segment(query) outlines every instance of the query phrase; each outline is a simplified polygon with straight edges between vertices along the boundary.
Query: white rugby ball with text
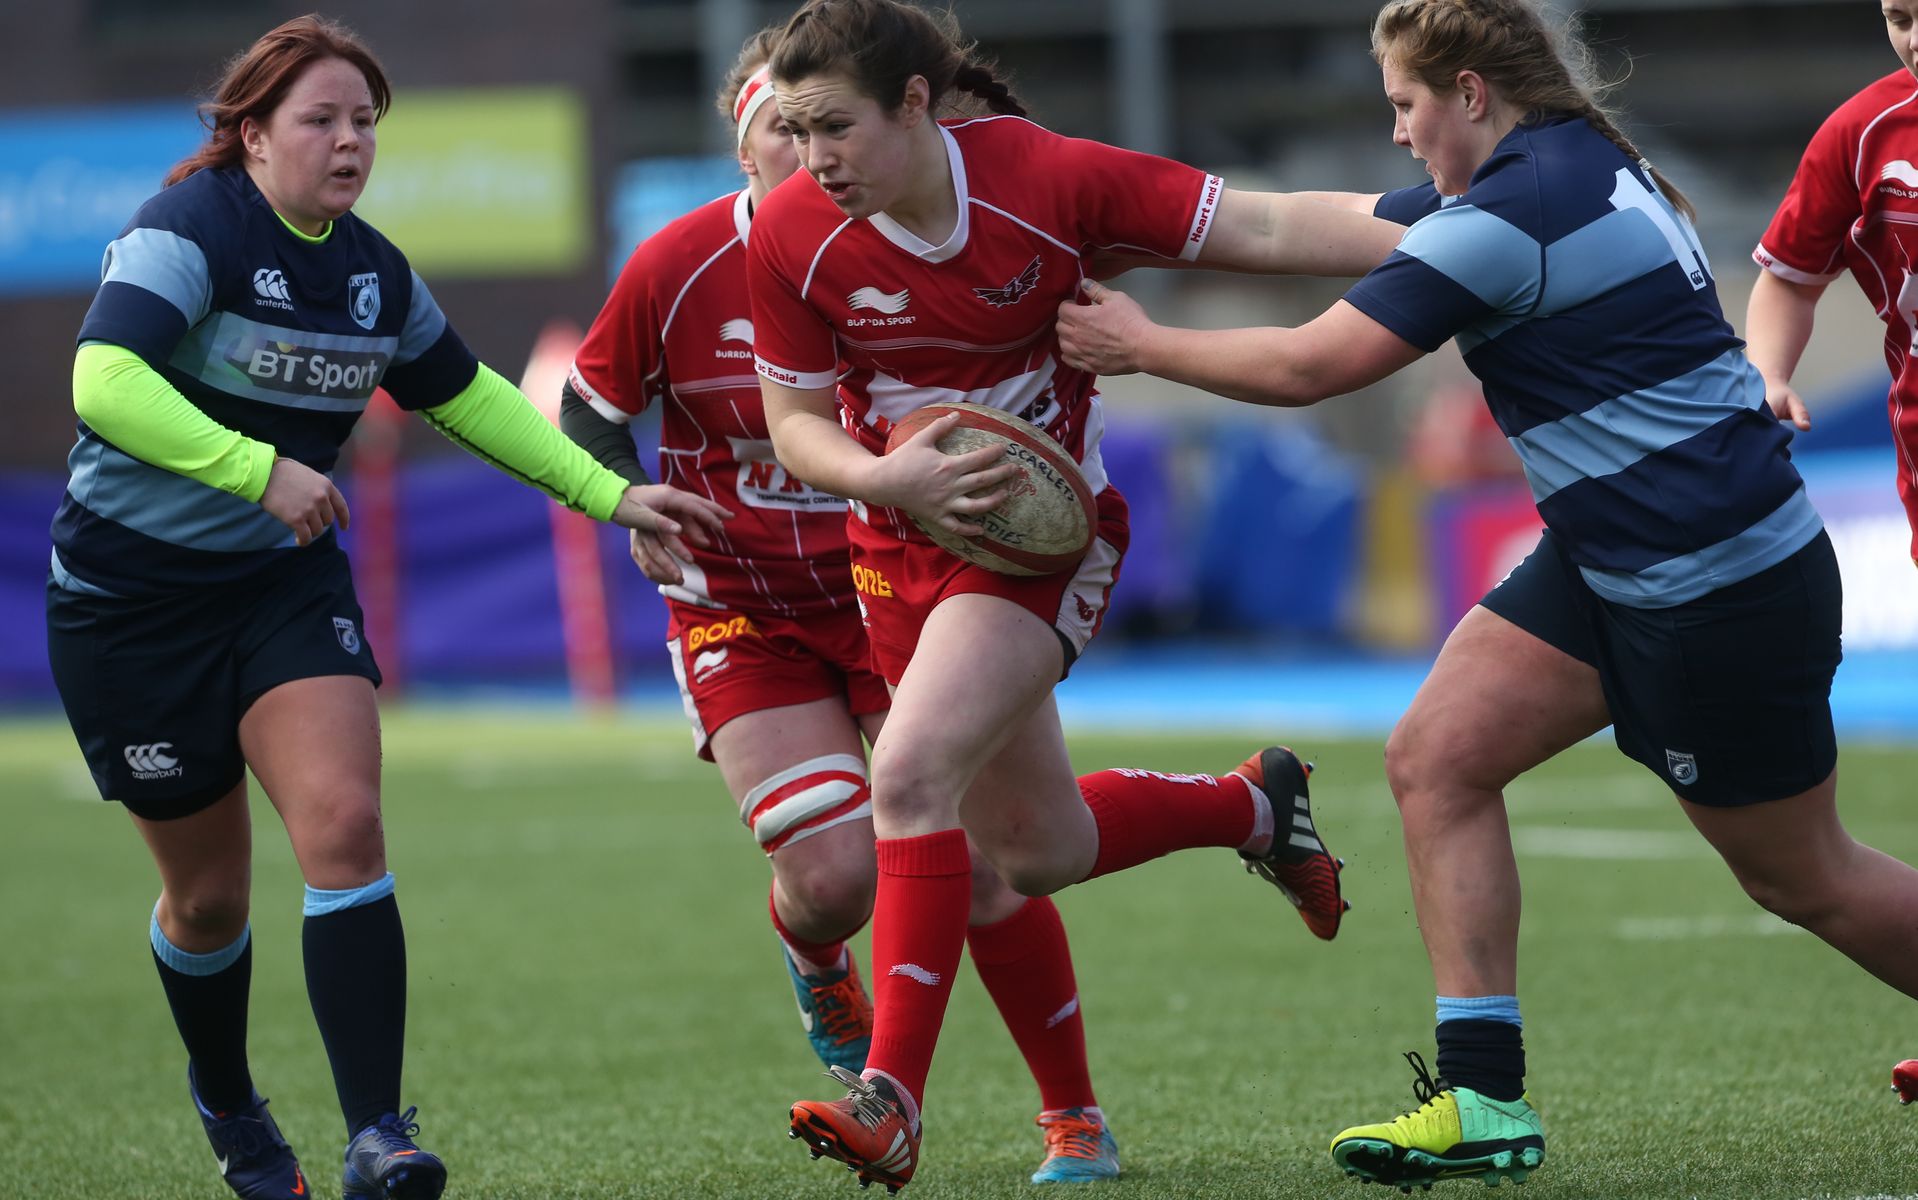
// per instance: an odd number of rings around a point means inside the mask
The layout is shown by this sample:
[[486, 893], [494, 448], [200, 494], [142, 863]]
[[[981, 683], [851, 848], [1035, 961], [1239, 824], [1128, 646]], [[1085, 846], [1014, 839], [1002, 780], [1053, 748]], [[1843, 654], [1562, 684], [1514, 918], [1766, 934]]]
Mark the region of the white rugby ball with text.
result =
[[962, 559], [1002, 574], [1028, 576], [1050, 574], [1076, 567], [1089, 548], [1097, 525], [1092, 493], [1078, 463], [1049, 435], [1027, 421], [994, 408], [970, 403], [941, 403], [917, 409], [891, 427], [885, 447], [888, 453], [943, 415], [961, 413], [960, 422], [938, 440], [938, 449], [952, 456], [991, 445], [1004, 446], [1007, 459], [1020, 467], [1020, 474], [1009, 481], [1007, 499], [996, 508], [973, 519], [985, 532], [967, 537], [914, 521], [931, 540]]

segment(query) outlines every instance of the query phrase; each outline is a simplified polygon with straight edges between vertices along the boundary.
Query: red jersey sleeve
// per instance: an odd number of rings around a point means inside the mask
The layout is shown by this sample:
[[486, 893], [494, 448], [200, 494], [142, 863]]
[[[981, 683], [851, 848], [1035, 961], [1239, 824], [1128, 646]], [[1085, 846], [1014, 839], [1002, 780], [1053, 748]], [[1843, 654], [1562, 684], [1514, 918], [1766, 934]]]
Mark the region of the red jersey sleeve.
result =
[[1806, 284], [1827, 283], [1843, 271], [1845, 238], [1861, 214], [1861, 182], [1856, 180], [1855, 151], [1860, 133], [1852, 116], [1853, 104], [1847, 103], [1831, 115], [1811, 138], [1784, 199], [1752, 256], [1761, 267], [1788, 281]]
[[651, 239], [637, 247], [620, 272], [607, 299], [577, 351], [568, 377], [573, 389], [606, 419], [623, 423], [645, 410], [658, 396], [664, 384], [664, 314], [659, 294], [664, 264]]
[[1222, 179], [1181, 163], [1084, 139], [1059, 138], [1046, 169], [1072, 181], [1083, 248], [1138, 252], [1192, 261], [1203, 245], [1223, 191]]
[[[806, 228], [804, 224], [780, 221], [781, 211], [791, 212], [791, 204], [782, 209], [769, 201], [756, 221], [747, 248], [747, 272], [753, 322], [755, 365], [760, 376], [789, 387], [810, 390], [834, 387], [837, 377], [838, 358], [836, 337], [830, 325], [804, 299], [810, 268], [831, 236], [821, 239], [792, 235], [790, 230]], [[811, 187], [811, 182], [797, 175], [793, 177]]]

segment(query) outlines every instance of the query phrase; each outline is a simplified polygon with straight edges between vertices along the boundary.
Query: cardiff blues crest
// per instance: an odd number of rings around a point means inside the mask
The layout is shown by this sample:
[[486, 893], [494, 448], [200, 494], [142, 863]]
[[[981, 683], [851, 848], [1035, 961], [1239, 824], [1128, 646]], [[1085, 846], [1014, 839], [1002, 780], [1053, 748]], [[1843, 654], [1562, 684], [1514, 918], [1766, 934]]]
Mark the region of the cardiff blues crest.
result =
[[378, 273], [364, 273], [350, 276], [348, 282], [348, 295], [349, 311], [357, 324], [368, 331], [372, 329], [381, 309], [381, 299]]

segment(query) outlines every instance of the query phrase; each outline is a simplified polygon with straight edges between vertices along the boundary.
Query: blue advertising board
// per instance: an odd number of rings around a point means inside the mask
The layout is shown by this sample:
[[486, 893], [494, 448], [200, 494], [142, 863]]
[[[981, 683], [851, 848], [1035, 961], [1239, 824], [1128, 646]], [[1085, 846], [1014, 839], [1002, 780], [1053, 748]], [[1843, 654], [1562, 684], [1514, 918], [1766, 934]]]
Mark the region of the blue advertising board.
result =
[[205, 133], [191, 104], [173, 103], [8, 111], [0, 114], [0, 296], [89, 291], [98, 284], [102, 252], [146, 198], [157, 192], [168, 169], [199, 146]]

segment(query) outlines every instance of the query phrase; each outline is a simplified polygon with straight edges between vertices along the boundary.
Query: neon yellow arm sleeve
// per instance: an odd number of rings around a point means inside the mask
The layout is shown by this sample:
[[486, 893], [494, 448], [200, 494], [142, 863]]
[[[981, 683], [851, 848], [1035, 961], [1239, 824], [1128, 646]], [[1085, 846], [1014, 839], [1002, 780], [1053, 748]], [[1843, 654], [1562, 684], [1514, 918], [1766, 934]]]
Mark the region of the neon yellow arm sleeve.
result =
[[609, 520], [628, 485], [624, 479], [605, 468], [536, 411], [515, 386], [482, 363], [472, 383], [453, 399], [419, 412], [427, 422], [461, 447], [511, 476], [536, 487], [568, 507], [602, 521]]
[[276, 456], [274, 448], [229, 428], [208, 417], [133, 351], [111, 343], [90, 341], [80, 347], [74, 359], [73, 402], [76, 413], [103, 438], [135, 458], [255, 503], [264, 491]]

